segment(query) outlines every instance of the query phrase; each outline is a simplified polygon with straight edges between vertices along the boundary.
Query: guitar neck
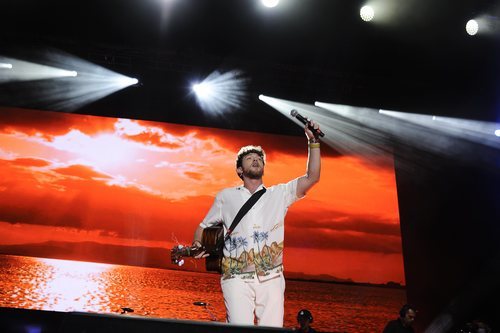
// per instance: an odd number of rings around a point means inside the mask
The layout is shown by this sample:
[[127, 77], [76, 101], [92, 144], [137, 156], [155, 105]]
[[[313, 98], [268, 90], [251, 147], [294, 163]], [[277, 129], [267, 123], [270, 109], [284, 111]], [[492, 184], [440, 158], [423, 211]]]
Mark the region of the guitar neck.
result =
[[201, 246], [202, 247], [187, 246], [185, 246], [179, 249], [178, 250], [178, 254], [184, 257], [193, 257], [199, 254], [204, 251], [205, 251], [205, 247]]
[[208, 271], [214, 271], [221, 272], [220, 268], [222, 255], [222, 250], [224, 231], [222, 226], [215, 226], [211, 227], [207, 227], [203, 231], [201, 243], [203, 245], [200, 247], [176, 245], [171, 251], [171, 262], [181, 267], [184, 263], [183, 257], [195, 257], [205, 251], [204, 259], [206, 256], [206, 267]]
[[188, 246], [176, 245], [171, 251], [171, 261], [172, 263], [180, 266], [185, 262], [181, 259], [184, 257], [193, 257], [199, 254], [204, 251], [205, 251], [205, 247], [200, 247]]

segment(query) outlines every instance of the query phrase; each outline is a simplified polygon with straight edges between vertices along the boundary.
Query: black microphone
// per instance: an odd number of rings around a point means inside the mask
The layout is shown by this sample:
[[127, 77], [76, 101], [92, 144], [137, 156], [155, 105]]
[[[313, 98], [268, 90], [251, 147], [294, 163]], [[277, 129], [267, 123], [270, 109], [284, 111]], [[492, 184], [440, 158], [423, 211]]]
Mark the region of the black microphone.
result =
[[193, 302], [193, 305], [198, 306], [207, 306], [207, 303], [199, 301], [195, 301], [197, 302]]
[[299, 114], [297, 110], [293, 109], [290, 114], [292, 115], [290, 116], [296, 117], [299, 121], [305, 125], [307, 125], [309, 130], [310, 130], [317, 135], [321, 136], [319, 137], [324, 137], [325, 134], [320, 130], [313, 127], [308, 120], [308, 119]]

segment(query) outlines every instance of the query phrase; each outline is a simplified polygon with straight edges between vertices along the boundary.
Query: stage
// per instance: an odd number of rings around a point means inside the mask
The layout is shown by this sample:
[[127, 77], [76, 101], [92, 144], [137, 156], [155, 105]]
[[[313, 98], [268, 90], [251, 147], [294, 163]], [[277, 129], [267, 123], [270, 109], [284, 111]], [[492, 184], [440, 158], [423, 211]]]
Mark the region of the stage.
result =
[[194, 333], [213, 332], [221, 333], [230, 332], [294, 332], [289, 329], [263, 327], [231, 325], [218, 322], [190, 321], [184, 320], [149, 318], [127, 314], [106, 314], [75, 312], [62, 312], [8, 308], [2, 307], [0, 311], [0, 331], [4, 333], [56, 333], [69, 332], [73, 333], [82, 332], [118, 332], [122, 333], [131, 332], [167, 332], [171, 333], [184, 332]]

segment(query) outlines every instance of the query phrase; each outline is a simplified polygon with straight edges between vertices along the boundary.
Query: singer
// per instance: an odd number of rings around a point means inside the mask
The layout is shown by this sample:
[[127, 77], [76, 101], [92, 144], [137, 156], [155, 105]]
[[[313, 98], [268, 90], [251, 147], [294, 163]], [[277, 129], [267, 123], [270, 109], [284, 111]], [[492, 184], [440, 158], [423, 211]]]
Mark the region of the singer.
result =
[[[301, 198], [319, 181], [321, 168], [320, 143], [318, 139], [319, 125], [309, 120], [304, 129], [308, 142], [308, 160], [305, 174], [284, 184], [280, 184], [269, 187], [253, 206], [255, 209], [248, 210], [228, 238], [224, 247], [222, 265], [221, 285], [226, 311], [227, 322], [234, 324], [253, 325], [255, 317], [259, 326], [283, 327], [285, 282], [283, 274], [284, 220], [288, 207]], [[239, 186], [225, 189], [218, 193], [211, 208], [195, 232], [193, 246], [200, 246], [204, 229], [222, 221], [226, 233], [237, 213], [252, 194], [264, 188], [263, 179], [265, 163], [265, 153], [260, 146], [245, 146], [238, 151], [236, 162], [236, 173], [243, 183]], [[204, 257], [202, 252], [198, 257]]]

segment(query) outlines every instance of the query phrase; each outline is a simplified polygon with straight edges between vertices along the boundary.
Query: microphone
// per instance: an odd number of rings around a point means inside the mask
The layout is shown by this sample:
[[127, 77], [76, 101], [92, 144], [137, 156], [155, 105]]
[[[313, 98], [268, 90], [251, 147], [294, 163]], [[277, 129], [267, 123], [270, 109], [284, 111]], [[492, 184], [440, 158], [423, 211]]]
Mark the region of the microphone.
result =
[[308, 120], [308, 119], [299, 114], [297, 110], [294, 109], [290, 111], [291, 116], [296, 117], [299, 121], [305, 125], [307, 125], [309, 130], [310, 130], [317, 135], [321, 136], [319, 137], [324, 137], [325, 134], [320, 130], [313, 127]]
[[193, 302], [193, 305], [198, 306], [207, 306], [207, 303], [199, 301], [195, 301], [197, 302]]

